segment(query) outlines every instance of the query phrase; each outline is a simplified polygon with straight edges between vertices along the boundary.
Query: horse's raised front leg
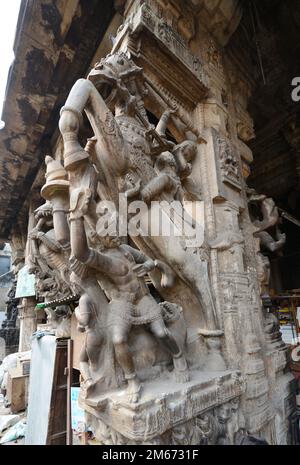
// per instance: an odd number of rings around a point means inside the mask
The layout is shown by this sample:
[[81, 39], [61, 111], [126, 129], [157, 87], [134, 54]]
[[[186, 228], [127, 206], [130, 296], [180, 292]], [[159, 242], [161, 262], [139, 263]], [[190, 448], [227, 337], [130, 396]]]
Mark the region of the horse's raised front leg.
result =
[[128, 151], [122, 135], [114, 116], [109, 109], [96, 88], [91, 82], [85, 79], [78, 79], [71, 90], [64, 107], [62, 106], [59, 126], [64, 142], [64, 152], [65, 164], [67, 159], [75, 162], [88, 157], [88, 155], [78, 141], [78, 133], [83, 120], [82, 112], [85, 111], [88, 117], [97, 140], [96, 147], [97, 158], [102, 170], [106, 176], [109, 173], [119, 176], [125, 173], [127, 168]]

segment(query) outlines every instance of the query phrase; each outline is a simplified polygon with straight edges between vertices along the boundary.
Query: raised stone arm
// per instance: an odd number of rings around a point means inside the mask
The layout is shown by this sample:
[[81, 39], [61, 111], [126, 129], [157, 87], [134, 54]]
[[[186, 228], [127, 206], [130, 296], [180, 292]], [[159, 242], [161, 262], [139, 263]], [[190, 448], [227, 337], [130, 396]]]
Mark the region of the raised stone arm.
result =
[[71, 250], [72, 254], [76, 259], [85, 264], [98, 271], [121, 275], [126, 274], [127, 268], [117, 259], [112, 259], [104, 254], [88, 247], [83, 217], [78, 217], [74, 218], [70, 217], [71, 245]]
[[160, 174], [158, 177], [154, 178], [150, 181], [149, 182], [141, 192], [141, 197], [143, 201], [147, 203], [151, 202], [151, 200], [161, 194], [162, 192], [170, 190], [173, 186], [174, 182], [171, 177], [166, 174]]
[[284, 233], [280, 233], [279, 228], [277, 228], [276, 235], [276, 239], [273, 238], [268, 232], [264, 231], [259, 232], [256, 236], [260, 238], [262, 248], [271, 252], [278, 252], [284, 245], [286, 241], [286, 236]]
[[86, 158], [88, 154], [80, 144], [78, 140], [78, 133], [83, 120], [82, 113], [86, 111], [101, 148], [101, 157], [104, 160], [98, 160], [102, 166], [104, 161], [106, 166], [119, 175], [123, 174], [127, 168], [127, 152], [124, 143], [123, 138], [113, 115], [93, 83], [86, 79], [78, 79], [72, 88], [65, 104], [61, 109], [59, 127], [61, 133], [64, 141], [64, 150], [65, 166], [82, 159]]
[[260, 196], [262, 197], [258, 200], [261, 204], [261, 210], [263, 218], [260, 222], [260, 220], [254, 220], [253, 223], [259, 230], [256, 232], [263, 231], [264, 231], [278, 224], [279, 220], [279, 215], [278, 210], [272, 198], [268, 198], [265, 196]]
[[57, 208], [53, 207], [53, 225], [57, 242], [64, 248], [65, 248], [69, 247], [70, 243], [70, 235], [69, 226], [67, 220], [67, 214], [64, 208]]
[[132, 254], [135, 260], [136, 264], [133, 269], [136, 273], [138, 277], [142, 277], [156, 268], [161, 272], [161, 287], [165, 288], [173, 286], [176, 278], [174, 273], [170, 267], [165, 263], [159, 260], [153, 260], [146, 255], [140, 251], [126, 244], [121, 246], [122, 249], [126, 251], [127, 250]]
[[166, 136], [166, 132], [167, 128], [170, 118], [172, 111], [170, 110], [165, 110], [163, 114], [161, 116], [156, 128], [157, 133], [161, 136]]

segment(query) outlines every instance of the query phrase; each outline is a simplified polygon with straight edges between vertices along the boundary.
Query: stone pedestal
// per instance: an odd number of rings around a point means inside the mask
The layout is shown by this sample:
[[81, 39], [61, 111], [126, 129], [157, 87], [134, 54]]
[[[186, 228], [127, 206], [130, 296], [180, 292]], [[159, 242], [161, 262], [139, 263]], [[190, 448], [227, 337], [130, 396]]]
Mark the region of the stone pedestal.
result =
[[[92, 427], [98, 441], [103, 444], [178, 444], [182, 445], [187, 444], [195, 445], [199, 444], [209, 437], [215, 441], [223, 435], [227, 443], [234, 442], [233, 436], [230, 440], [230, 426], [232, 419], [232, 409], [239, 404], [239, 399], [245, 388], [240, 371], [208, 372], [191, 371], [191, 380], [183, 385], [165, 377], [144, 384], [141, 398], [139, 402], [135, 404], [126, 403], [126, 391], [119, 390], [91, 399], [80, 398], [80, 404], [87, 413], [87, 421]], [[227, 417], [221, 434], [220, 408], [228, 408]], [[234, 427], [236, 433], [241, 429], [242, 423]], [[208, 427], [209, 433], [204, 429]]]

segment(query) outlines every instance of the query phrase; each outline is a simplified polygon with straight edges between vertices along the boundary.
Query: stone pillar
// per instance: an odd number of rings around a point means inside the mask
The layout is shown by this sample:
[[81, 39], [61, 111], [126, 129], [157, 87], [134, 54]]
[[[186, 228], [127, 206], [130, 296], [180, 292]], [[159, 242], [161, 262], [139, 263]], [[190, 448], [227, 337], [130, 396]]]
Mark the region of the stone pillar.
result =
[[19, 306], [20, 331], [19, 342], [19, 351], [25, 351], [30, 350], [31, 346], [31, 342], [30, 341], [32, 334], [36, 331], [37, 327], [37, 317], [35, 309], [36, 303], [35, 298], [23, 298], [21, 302], [23, 302]]
[[[246, 144], [253, 136], [253, 123], [246, 109], [251, 89], [246, 77], [225, 56], [224, 47], [239, 21], [238, 2], [221, 0], [213, 12], [207, 1], [186, 2], [184, 10], [179, 2], [152, 0], [126, 1], [123, 27], [119, 29], [114, 42], [114, 51], [130, 52], [135, 64], [143, 69], [145, 80], [145, 109], [140, 101], [140, 110], [147, 110], [159, 119], [165, 110], [175, 111], [176, 119], [167, 126], [177, 143], [192, 135], [198, 146], [189, 179], [196, 188], [191, 190], [185, 185], [187, 192], [204, 203], [204, 240], [200, 248], [208, 267], [208, 280], [217, 313], [212, 317], [219, 323], [216, 332], [202, 330], [206, 302], [199, 307], [192, 296], [199, 283], [192, 273], [181, 273], [187, 261], [200, 268], [187, 249], [181, 262], [181, 271], [174, 260], [173, 265], [182, 281], [171, 301], [181, 304], [187, 325], [187, 339], [195, 343], [195, 333], [209, 342], [197, 346], [190, 359], [198, 357], [197, 364], [190, 363], [192, 374], [190, 386], [183, 389], [164, 382], [162, 376], [157, 382], [155, 402], [151, 397], [155, 391], [152, 385], [147, 394], [147, 383], [143, 387], [145, 396], [137, 404], [122, 402], [111, 393], [81, 397], [81, 404], [90, 418], [100, 442], [104, 444], [191, 444], [210, 443], [214, 444], [237, 443], [236, 433], [244, 431], [244, 427], [253, 434], [264, 436], [273, 444], [276, 405], [270, 397], [272, 385], [280, 386], [279, 375], [285, 387], [282, 391], [286, 398], [288, 381], [282, 378], [280, 372], [284, 364], [284, 359], [270, 373], [267, 369], [268, 355], [257, 271], [256, 249], [253, 235], [254, 229], [249, 216], [245, 182], [253, 156]], [[222, 371], [212, 370], [205, 361], [215, 360], [222, 351], [228, 364]], [[188, 285], [190, 299], [180, 300]], [[225, 28], [215, 26], [220, 17], [224, 19]], [[220, 421], [222, 425], [215, 433], [213, 424]], [[279, 351], [274, 347], [274, 361]], [[119, 64], [125, 65], [122, 57]], [[92, 113], [87, 116], [96, 119]], [[172, 261], [176, 252], [174, 247]]]
[[[30, 339], [32, 334], [36, 331], [37, 325], [37, 317], [35, 309], [36, 301], [34, 297], [25, 297], [21, 299], [18, 307], [19, 311], [20, 330], [19, 337], [19, 351], [25, 351], [30, 350]], [[41, 203], [40, 197], [34, 189], [28, 206], [28, 219], [23, 220], [23, 234], [22, 247], [23, 259], [19, 269], [26, 263], [26, 259], [29, 253], [29, 244], [27, 237], [28, 230], [32, 229], [34, 222], [34, 217], [33, 213], [38, 204]]]

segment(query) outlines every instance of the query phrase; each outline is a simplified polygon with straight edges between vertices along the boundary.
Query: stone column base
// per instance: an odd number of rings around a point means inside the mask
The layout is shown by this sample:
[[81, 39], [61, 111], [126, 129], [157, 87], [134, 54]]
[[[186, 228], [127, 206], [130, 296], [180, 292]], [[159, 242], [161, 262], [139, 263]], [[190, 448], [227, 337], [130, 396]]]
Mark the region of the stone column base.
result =
[[[85, 410], [88, 424], [92, 426], [98, 441], [103, 444], [200, 444], [205, 436], [203, 431], [207, 427], [207, 421], [211, 423], [211, 434], [214, 436], [218, 434], [214, 415], [218, 416], [214, 410], [220, 406], [233, 401], [235, 406], [239, 404], [238, 400], [244, 389], [244, 383], [240, 373], [229, 371], [217, 373], [191, 372], [191, 381], [183, 385], [167, 380], [158, 379], [144, 384], [141, 398], [138, 403], [127, 403], [125, 390], [117, 390], [92, 399], [84, 399], [80, 397], [79, 404]], [[206, 420], [206, 414], [209, 410], [210, 414]]]

